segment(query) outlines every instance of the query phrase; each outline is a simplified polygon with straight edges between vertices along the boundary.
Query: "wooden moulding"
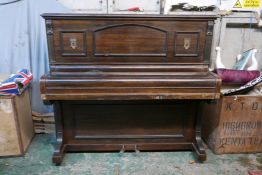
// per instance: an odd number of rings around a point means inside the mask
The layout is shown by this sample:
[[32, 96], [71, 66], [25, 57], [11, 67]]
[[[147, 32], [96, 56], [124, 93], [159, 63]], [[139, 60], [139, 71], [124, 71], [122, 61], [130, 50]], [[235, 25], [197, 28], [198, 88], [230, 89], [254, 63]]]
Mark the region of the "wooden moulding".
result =
[[10, 95], [12, 96], [0, 96], [0, 121], [1, 119], [0, 126], [0, 156], [20, 156], [24, 155], [34, 135], [33, 124], [32, 120], [31, 109], [28, 90], [26, 90], [22, 95], [18, 96]]
[[213, 152], [217, 154], [232, 153], [251, 153], [262, 152], [262, 119], [261, 121], [262, 113], [262, 94], [258, 91], [254, 91], [247, 95], [225, 96], [213, 103], [207, 104], [204, 105], [202, 132], [203, 133], [203, 137], [206, 142], [213, 151]]
[[140, 100], [183, 99], [217, 99], [220, 95], [219, 86], [220, 88], [221, 81], [214, 73], [209, 73], [204, 76], [166, 76], [162, 75], [150, 76], [150, 80], [147, 76], [99, 76], [99, 75], [87, 77], [80, 76], [76, 77], [72, 76], [71, 77], [67, 76], [54, 76], [46, 75], [42, 76], [40, 84], [41, 88], [41, 95], [42, 99], [47, 101], [50, 100]]

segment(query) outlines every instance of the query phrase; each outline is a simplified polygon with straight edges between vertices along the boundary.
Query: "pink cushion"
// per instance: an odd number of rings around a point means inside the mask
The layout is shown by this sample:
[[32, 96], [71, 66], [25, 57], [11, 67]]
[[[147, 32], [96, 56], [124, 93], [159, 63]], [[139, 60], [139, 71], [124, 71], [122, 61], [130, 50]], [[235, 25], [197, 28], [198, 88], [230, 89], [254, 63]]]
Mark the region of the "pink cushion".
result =
[[241, 70], [225, 69], [216, 69], [215, 72], [222, 80], [222, 82], [227, 83], [241, 84], [245, 84], [250, 81], [260, 76], [260, 71], [256, 70], [249, 71], [245, 70]]

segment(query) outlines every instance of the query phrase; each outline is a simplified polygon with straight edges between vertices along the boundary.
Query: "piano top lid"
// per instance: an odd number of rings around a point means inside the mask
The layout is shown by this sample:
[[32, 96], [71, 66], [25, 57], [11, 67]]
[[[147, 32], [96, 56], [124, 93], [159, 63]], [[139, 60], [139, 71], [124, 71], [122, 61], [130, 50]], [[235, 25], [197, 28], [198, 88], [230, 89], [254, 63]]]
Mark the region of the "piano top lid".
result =
[[71, 13], [45, 13], [41, 15], [41, 16], [46, 19], [92, 19], [108, 19], [112, 18], [116, 19], [117, 18], [122, 19], [120, 18], [131, 19], [131, 18], [138, 19], [154, 19], [158, 18], [162, 20], [171, 20], [175, 18], [177, 20], [214, 20], [220, 16], [216, 15], [203, 15], [205, 14], [193, 15], [186, 14], [180, 15], [182, 14], [176, 15], [168, 15], [144, 14], [91, 14]]

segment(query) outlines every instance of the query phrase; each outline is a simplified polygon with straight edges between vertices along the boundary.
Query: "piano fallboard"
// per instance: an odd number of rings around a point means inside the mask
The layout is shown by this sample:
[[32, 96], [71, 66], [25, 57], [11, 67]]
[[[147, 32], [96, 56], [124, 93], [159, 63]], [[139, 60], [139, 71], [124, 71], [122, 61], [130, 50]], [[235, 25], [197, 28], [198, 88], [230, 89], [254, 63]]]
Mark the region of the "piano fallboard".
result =
[[117, 100], [139, 100], [154, 99], [158, 100], [169, 99], [215, 99], [219, 98], [220, 94], [219, 86], [221, 82], [219, 78], [214, 73], [208, 73], [205, 75], [172, 75], [168, 74], [160, 75], [135, 75], [130, 74], [112, 75], [96, 73], [92, 75], [78, 76], [56, 76], [46, 75], [41, 78], [41, 95], [44, 100]]

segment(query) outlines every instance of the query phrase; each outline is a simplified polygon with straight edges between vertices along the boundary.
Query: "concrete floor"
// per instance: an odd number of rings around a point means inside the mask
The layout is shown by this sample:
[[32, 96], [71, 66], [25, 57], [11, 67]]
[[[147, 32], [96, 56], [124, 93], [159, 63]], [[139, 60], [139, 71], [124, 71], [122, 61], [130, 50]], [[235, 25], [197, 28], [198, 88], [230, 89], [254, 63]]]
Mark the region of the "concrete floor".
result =
[[63, 162], [61, 166], [56, 166], [51, 163], [51, 158], [53, 149], [54, 137], [53, 135], [43, 134], [45, 135], [36, 135], [27, 153], [24, 157], [10, 158], [0, 158], [0, 175], [62, 175], [247, 175], [249, 170], [262, 170], [262, 154], [247, 154], [215, 155], [208, 149], [207, 152], [208, 160], [204, 163], [195, 163], [193, 155], [191, 152], [164, 152], [130, 153], [126, 153], [122, 154], [118, 153], [80, 153], [66, 154]]

